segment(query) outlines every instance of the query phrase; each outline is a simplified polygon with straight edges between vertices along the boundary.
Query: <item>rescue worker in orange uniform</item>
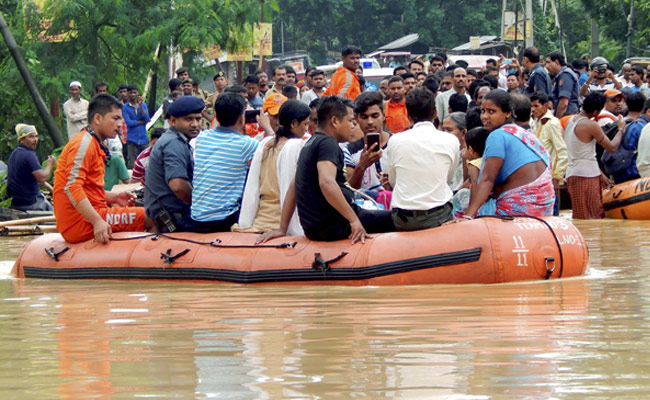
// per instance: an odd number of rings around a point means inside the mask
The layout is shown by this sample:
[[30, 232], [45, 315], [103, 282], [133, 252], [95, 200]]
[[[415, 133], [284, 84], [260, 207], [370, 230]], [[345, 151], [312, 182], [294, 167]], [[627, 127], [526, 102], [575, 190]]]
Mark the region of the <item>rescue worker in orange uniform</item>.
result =
[[343, 66], [339, 67], [334, 74], [331, 79], [327, 89], [323, 95], [323, 97], [333, 95], [344, 97], [354, 100], [361, 92], [359, 80], [355, 73], [360, 65], [361, 51], [359, 48], [352, 46], [348, 46], [342, 50], [342, 58]]
[[[64, 148], [59, 158], [54, 176], [53, 205], [57, 223], [57, 228], [65, 240], [74, 243], [85, 241], [94, 238], [96, 242], [107, 243], [113, 232], [128, 231], [142, 231], [153, 227], [152, 221], [145, 217], [144, 207], [132, 207], [135, 203], [135, 195], [127, 192], [113, 193], [103, 191], [106, 160], [110, 155], [103, 141], [116, 136], [122, 123], [122, 104], [113, 96], [106, 94], [99, 94], [93, 98], [89, 105], [88, 112], [89, 125], [71, 139]], [[116, 204], [120, 207], [109, 207], [109, 204]]]
[[404, 86], [404, 82], [401, 76], [393, 76], [388, 81], [388, 91], [390, 99], [386, 104], [385, 119], [385, 123], [391, 133], [398, 133], [407, 130], [411, 124], [408, 117], [405, 102], [406, 91]]

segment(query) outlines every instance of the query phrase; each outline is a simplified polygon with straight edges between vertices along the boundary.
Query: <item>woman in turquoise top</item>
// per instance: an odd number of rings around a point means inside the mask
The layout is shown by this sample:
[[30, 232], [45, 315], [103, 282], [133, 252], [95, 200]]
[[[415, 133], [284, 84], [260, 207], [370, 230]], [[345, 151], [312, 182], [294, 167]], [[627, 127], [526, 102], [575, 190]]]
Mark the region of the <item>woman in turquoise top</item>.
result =
[[555, 198], [548, 154], [534, 134], [512, 123], [512, 103], [509, 93], [495, 89], [485, 96], [481, 105], [481, 118], [484, 128], [491, 131], [487, 140], [476, 194], [462, 217], [474, 218], [482, 204], [492, 197], [496, 199], [496, 215], [532, 215], [537, 216], [552, 215]]

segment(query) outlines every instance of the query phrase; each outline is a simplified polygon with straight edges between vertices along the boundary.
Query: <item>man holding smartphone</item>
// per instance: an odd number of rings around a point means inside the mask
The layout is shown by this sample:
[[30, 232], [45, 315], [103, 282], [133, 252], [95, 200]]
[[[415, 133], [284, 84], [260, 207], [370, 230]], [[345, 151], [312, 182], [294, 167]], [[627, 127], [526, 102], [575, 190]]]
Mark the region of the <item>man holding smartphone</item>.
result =
[[355, 118], [364, 135], [363, 146], [356, 152], [349, 151], [361, 146], [343, 146], [344, 161], [346, 166], [347, 178], [348, 183], [354, 188], [370, 191], [369, 195], [375, 197], [378, 191], [383, 190], [378, 174], [387, 170], [387, 159], [383, 155], [382, 149], [386, 148], [391, 134], [384, 131], [384, 112], [383, 97], [381, 92], [374, 92], [364, 92], [357, 97], [354, 103]]

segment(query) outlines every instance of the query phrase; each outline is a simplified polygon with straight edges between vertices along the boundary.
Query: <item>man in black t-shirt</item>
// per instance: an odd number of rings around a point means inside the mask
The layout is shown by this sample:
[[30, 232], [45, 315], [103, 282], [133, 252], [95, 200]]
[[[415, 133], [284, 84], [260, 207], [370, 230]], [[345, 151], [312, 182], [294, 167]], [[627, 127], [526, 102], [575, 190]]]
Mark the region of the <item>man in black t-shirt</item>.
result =
[[280, 229], [261, 236], [259, 242], [285, 235], [295, 204], [297, 204], [300, 221], [307, 237], [312, 240], [329, 241], [351, 238], [353, 244], [360, 240], [363, 244], [368, 233], [386, 232], [395, 230], [389, 211], [373, 211], [360, 208], [353, 202], [353, 190], [347, 185], [344, 170], [343, 154], [338, 143], [349, 141], [354, 116], [352, 102], [337, 96], [329, 96], [321, 99], [317, 112], [318, 124], [318, 131], [305, 145], [299, 156], [294, 184], [290, 186], [285, 198]]

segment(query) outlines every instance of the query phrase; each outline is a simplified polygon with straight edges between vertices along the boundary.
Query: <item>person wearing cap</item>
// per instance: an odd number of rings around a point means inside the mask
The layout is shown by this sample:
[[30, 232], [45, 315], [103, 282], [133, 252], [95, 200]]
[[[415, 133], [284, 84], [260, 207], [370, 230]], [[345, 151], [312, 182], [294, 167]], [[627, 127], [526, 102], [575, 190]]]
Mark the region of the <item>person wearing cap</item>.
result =
[[70, 83], [69, 87], [71, 98], [64, 103], [63, 107], [66, 118], [68, 140], [85, 128], [88, 123], [88, 110], [89, 102], [81, 97], [81, 92], [82, 88], [81, 83], [77, 81], [74, 81]]
[[151, 151], [148, 165], [145, 171], [145, 179], [144, 204], [147, 216], [153, 220], [158, 230], [162, 232], [179, 231], [193, 231], [195, 227], [190, 215], [190, 208], [192, 192], [192, 183], [194, 171], [194, 160], [189, 141], [197, 136], [201, 130], [201, 113], [206, 105], [202, 99], [192, 96], [182, 96], [169, 105], [168, 112], [170, 128], [162, 134]]
[[104, 189], [107, 191], [111, 191], [115, 185], [121, 183], [125, 184], [129, 183], [129, 173], [122, 155], [122, 144], [119, 138], [115, 137], [107, 140], [107, 148], [108, 146], [110, 156], [105, 167], [105, 180]]
[[241, 200], [249, 165], [258, 146], [259, 142], [241, 133], [245, 123], [245, 99], [241, 94], [226, 92], [218, 97], [215, 106], [216, 117], [219, 125], [213, 129], [203, 131], [198, 135], [195, 145], [195, 164], [192, 195], [191, 215], [196, 224], [197, 231], [202, 233], [230, 231], [231, 226], [238, 221]]
[[616, 89], [609, 89], [604, 92], [607, 99], [604, 107], [600, 114], [596, 118], [595, 120], [601, 128], [610, 123], [617, 121], [618, 116], [623, 114], [625, 106], [625, 97], [622, 92]]
[[46, 166], [43, 170], [35, 152], [39, 140], [37, 131], [34, 126], [20, 123], [15, 128], [19, 145], [11, 154], [8, 161], [7, 180], [7, 195], [12, 199], [11, 208], [27, 211], [33, 210], [44, 211], [52, 211], [52, 206], [39, 191], [39, 184], [44, 183], [50, 175], [56, 160], [52, 155], [48, 156]]
[[282, 104], [288, 100], [286, 97], [280, 94], [272, 94], [265, 97], [263, 104], [263, 112], [269, 116], [270, 126], [273, 132], [277, 131], [279, 127], [279, 123], [278, 114]]
[[89, 125], [67, 143], [60, 155], [54, 175], [53, 204], [58, 230], [67, 242], [77, 243], [93, 239], [101, 243], [108, 243], [113, 232], [140, 231], [151, 228], [153, 223], [145, 217], [145, 210], [141, 207], [134, 207], [136, 196], [129, 192], [113, 193], [104, 191], [105, 166], [110, 153], [103, 143], [108, 139], [115, 138], [122, 120], [122, 105], [119, 100], [108, 94], [97, 94], [90, 103], [88, 112]]
[[604, 57], [595, 57], [589, 65], [592, 72], [589, 77], [580, 88], [580, 95], [585, 97], [588, 93], [595, 92], [605, 92], [606, 90], [613, 89], [621, 90], [623, 86], [616, 78], [613, 73], [609, 68], [609, 63]]
[[188, 78], [183, 81], [181, 88], [182, 91], [184, 96], [193, 96], [193, 80], [192, 78]]
[[183, 81], [189, 78], [189, 73], [188, 69], [184, 67], [179, 67], [175, 72], [177, 76], [177, 79]]
[[229, 83], [226, 75], [223, 71], [219, 71], [213, 76], [213, 80], [215, 87], [215, 92], [211, 93], [206, 100], [206, 110], [210, 117], [209, 120], [211, 124], [214, 124], [214, 104], [219, 95], [221, 95], [225, 90]]

